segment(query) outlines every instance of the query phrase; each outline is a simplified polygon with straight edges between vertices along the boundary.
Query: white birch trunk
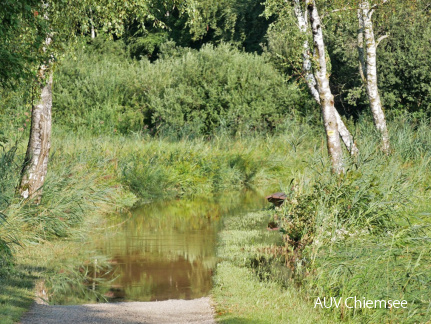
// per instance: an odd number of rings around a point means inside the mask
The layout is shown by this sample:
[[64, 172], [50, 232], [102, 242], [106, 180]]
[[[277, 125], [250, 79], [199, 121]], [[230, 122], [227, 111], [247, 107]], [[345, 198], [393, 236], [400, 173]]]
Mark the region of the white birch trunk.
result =
[[[319, 92], [317, 88], [317, 84], [316, 79], [312, 72], [312, 66], [309, 55], [310, 51], [309, 45], [307, 40], [305, 40], [303, 46], [303, 71], [305, 75], [305, 79], [311, 94], [317, 103], [320, 105], [320, 97]], [[357, 155], [359, 151], [354, 141], [352, 136], [342, 120], [338, 112], [334, 106], [335, 112], [335, 116], [337, 120], [337, 124], [339, 133], [346, 147], [351, 155]], [[306, 33], [308, 25], [306, 17], [306, 11], [305, 14], [301, 8], [300, 0], [294, 0], [294, 9], [295, 15], [297, 19], [299, 28], [302, 33]]]
[[91, 38], [94, 39], [95, 39], [96, 35], [95, 36], [95, 31], [93, 23], [91, 23]]
[[[48, 168], [48, 162], [51, 143], [51, 127], [52, 121], [51, 117], [52, 105], [52, 94], [53, 74], [51, 61], [39, 67], [38, 80], [40, 86], [41, 94], [37, 104], [32, 106], [31, 125], [30, 134], [24, 163], [21, 176], [21, 180], [18, 191], [23, 198], [34, 198], [35, 203], [39, 204], [42, 196], [42, 187], [45, 181]], [[52, 40], [49, 34], [45, 41], [45, 45], [42, 51], [47, 52], [47, 47], [51, 44]], [[43, 3], [46, 9], [49, 4]], [[44, 19], [49, 20], [45, 13]]]
[[91, 32], [91, 38], [94, 39], [95, 39], [96, 35], [94, 26], [93, 17], [93, 13], [91, 7], [90, 10], [90, 16]]
[[390, 150], [389, 137], [384, 113], [382, 107], [380, 96], [378, 91], [377, 76], [376, 49], [377, 48], [373, 30], [372, 17], [373, 11], [370, 7], [369, 0], [362, 0], [359, 5], [358, 14], [359, 25], [358, 40], [358, 46], [360, 66], [361, 75], [364, 75], [366, 90], [376, 129], [381, 133], [382, 139], [382, 151], [388, 154]]
[[24, 164], [22, 172], [22, 176], [19, 191], [20, 195], [24, 198], [35, 198], [35, 202], [39, 204], [42, 193], [42, 187], [46, 177], [48, 166], [48, 161], [51, 143], [51, 120], [52, 98], [52, 85], [53, 81], [52, 70], [45, 75], [44, 67], [41, 67], [41, 73], [42, 89], [41, 96], [37, 104], [32, 106], [31, 126], [30, 135]]
[[338, 173], [343, 172], [343, 161], [342, 152], [338, 128], [337, 119], [335, 114], [334, 99], [329, 86], [329, 78], [327, 72], [325, 48], [320, 18], [314, 0], [307, 0], [307, 7], [312, 30], [314, 46], [314, 58], [317, 62], [317, 66], [315, 72], [315, 76], [319, 93], [320, 102], [327, 140], [327, 148], [332, 164], [333, 172]]

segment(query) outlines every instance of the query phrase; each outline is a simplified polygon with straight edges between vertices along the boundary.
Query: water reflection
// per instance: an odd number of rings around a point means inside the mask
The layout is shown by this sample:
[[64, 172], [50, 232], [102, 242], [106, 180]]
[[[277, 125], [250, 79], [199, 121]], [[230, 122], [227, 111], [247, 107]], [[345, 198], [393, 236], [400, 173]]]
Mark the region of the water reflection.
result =
[[[176, 299], [192, 299], [206, 296], [211, 288], [211, 276], [216, 262], [215, 253], [217, 231], [220, 227], [220, 221], [223, 216], [261, 208], [265, 205], [265, 199], [260, 195], [251, 191], [223, 196], [213, 199], [183, 200], [148, 204], [134, 210], [132, 215], [122, 217], [131, 217], [121, 227], [111, 225], [105, 232], [105, 239], [98, 244], [100, 252], [111, 257], [115, 266], [115, 279], [111, 288], [106, 296], [112, 300], [145, 301]], [[122, 220], [114, 219], [117, 223]]]

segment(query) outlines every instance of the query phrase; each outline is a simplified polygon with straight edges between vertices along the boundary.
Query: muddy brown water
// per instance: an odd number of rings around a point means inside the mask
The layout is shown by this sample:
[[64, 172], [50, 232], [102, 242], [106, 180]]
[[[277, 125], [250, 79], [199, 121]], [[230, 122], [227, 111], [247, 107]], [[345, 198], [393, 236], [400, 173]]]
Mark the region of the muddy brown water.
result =
[[[230, 215], [239, 215], [247, 211], [262, 209], [267, 203], [262, 195], [251, 191], [239, 193], [226, 195], [211, 199], [180, 200], [147, 204], [135, 209], [130, 215], [123, 215], [124, 223], [120, 226], [109, 226], [104, 234], [104, 239], [97, 243], [97, 248], [100, 253], [109, 256], [112, 260], [114, 270], [108, 279], [113, 280], [108, 291], [105, 295], [111, 301], [157, 301], [173, 299], [193, 299], [207, 296], [212, 286], [212, 275], [217, 261], [216, 256], [217, 233], [221, 227], [223, 217]], [[117, 217], [114, 222], [123, 221]]]

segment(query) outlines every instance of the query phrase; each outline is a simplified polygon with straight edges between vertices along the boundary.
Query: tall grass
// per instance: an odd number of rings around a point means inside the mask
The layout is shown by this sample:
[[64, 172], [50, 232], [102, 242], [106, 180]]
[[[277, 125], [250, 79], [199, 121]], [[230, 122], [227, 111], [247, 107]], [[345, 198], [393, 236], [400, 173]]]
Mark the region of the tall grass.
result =
[[[236, 139], [224, 135], [216, 136], [209, 140], [203, 137], [185, 138], [173, 141], [171, 137], [142, 135], [138, 134], [130, 136], [117, 135], [107, 136], [95, 136], [91, 134], [85, 134], [78, 138], [62, 132], [58, 134], [56, 154], [79, 161], [82, 156], [86, 157], [85, 167], [91, 170], [97, 168], [99, 172], [103, 172], [107, 182], [113, 182], [125, 186], [144, 200], [192, 195], [196, 196], [223, 191], [236, 190], [246, 187], [254, 187], [279, 186], [291, 171], [290, 166], [297, 168], [305, 167], [302, 156], [295, 153], [297, 146], [289, 144], [294, 138], [314, 134], [314, 130], [310, 127], [299, 126], [291, 120], [286, 122], [291, 133], [275, 137], [263, 136], [244, 136]], [[304, 141], [301, 148], [306, 152], [313, 152], [313, 144]]]
[[378, 135], [369, 131], [373, 126], [365, 119], [358, 124], [357, 131], [361, 155], [347, 163], [346, 172], [337, 178], [331, 175], [327, 164], [311, 158], [306, 169], [296, 172], [290, 186], [285, 188], [288, 198], [283, 208], [274, 211], [272, 216], [280, 225], [284, 240], [283, 248], [267, 250], [269, 255], [281, 257], [283, 262], [293, 271], [293, 282], [300, 283], [306, 288], [310, 303], [317, 297], [340, 297], [363, 296], [369, 299], [392, 299], [407, 300], [409, 307], [405, 309], [358, 309], [334, 308], [327, 311], [334, 321], [418, 323], [430, 318], [430, 281], [431, 271], [429, 255], [431, 244], [429, 219], [420, 216], [418, 205], [428, 211], [426, 204], [430, 195], [429, 189], [431, 153], [428, 149], [430, 134], [428, 120], [413, 126], [407, 119], [394, 120], [390, 124], [393, 153], [389, 156], [380, 153]]

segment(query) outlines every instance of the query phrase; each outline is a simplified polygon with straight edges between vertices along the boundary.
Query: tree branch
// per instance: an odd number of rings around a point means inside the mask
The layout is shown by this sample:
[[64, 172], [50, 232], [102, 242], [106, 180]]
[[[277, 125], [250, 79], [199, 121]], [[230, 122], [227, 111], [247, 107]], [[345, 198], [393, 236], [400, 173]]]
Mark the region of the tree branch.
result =
[[356, 8], [348, 7], [343, 7], [345, 8], [335, 9], [333, 10], [325, 13], [322, 15], [322, 19], [326, 18], [329, 15], [333, 13], [344, 11], [352, 10], [356, 10]]
[[386, 34], [381, 36], [377, 39], [376, 44], [376, 48], [377, 48], [381, 41], [384, 39], [389, 37], [389, 34]]
[[370, 9], [375, 9], [384, 4], [390, 1], [391, 0], [383, 0], [381, 3], [373, 5]]

